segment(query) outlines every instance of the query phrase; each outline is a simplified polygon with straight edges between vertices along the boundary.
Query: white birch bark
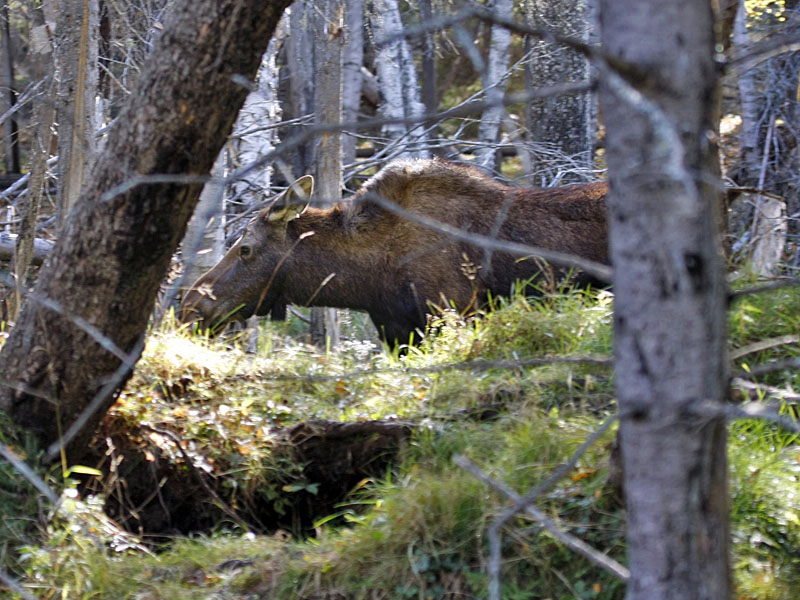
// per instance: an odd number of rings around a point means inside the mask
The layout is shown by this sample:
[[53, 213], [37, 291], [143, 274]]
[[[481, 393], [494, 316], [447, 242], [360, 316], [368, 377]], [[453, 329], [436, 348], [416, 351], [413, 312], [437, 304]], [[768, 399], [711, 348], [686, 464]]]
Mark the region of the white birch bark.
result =
[[[755, 82], [755, 72], [751, 69], [739, 75], [738, 84], [741, 107], [741, 121], [740, 150], [742, 161], [742, 166], [745, 170], [745, 176], [747, 180], [755, 180], [759, 162], [758, 124], [759, 106], [759, 97]], [[745, 0], [740, 0], [734, 23], [734, 43], [738, 52], [745, 52], [750, 43], [749, 35], [747, 29], [747, 16], [745, 4]]]
[[[345, 43], [342, 70], [342, 120], [347, 123], [355, 122], [358, 116], [363, 82], [363, 45], [364, 41], [363, 28], [364, 11], [363, 0], [347, 0], [345, 10]], [[342, 140], [342, 152], [344, 165], [355, 163], [357, 139], [354, 135], [344, 132]]]
[[[549, 152], [540, 156], [534, 167], [536, 176], [533, 185], [547, 184], [557, 179], [572, 181], [585, 180], [585, 171], [592, 167], [596, 139], [597, 113], [597, 99], [593, 92], [554, 96], [531, 100], [525, 114], [531, 142], [545, 145]], [[581, 55], [560, 45], [541, 40], [531, 39], [525, 87], [532, 89], [565, 83], [587, 81], [590, 75], [589, 62]], [[545, 28], [557, 33], [578, 38], [588, 42], [592, 40], [594, 27], [594, 6], [597, 0], [525, 0], [526, 21], [533, 26]]]
[[[278, 51], [285, 37], [288, 24], [287, 18], [283, 17], [263, 57], [255, 87], [250, 93], [238, 115], [233, 131], [230, 147], [234, 167], [245, 166], [257, 160], [264, 154], [273, 150], [279, 141], [276, 127], [282, 116], [280, 104], [278, 100], [278, 74], [277, 59]], [[233, 195], [238, 201], [247, 205], [262, 202], [271, 185], [272, 168], [271, 164], [267, 164], [232, 185]]]
[[215, 265], [225, 252], [225, 218], [224, 187], [221, 181], [224, 174], [224, 150], [218, 157], [212, 169], [211, 174], [215, 179], [204, 186], [193, 215], [187, 226], [187, 230], [184, 239], [184, 266], [185, 274], [183, 278], [185, 285], [190, 285], [204, 273]]
[[[376, 49], [375, 62], [382, 99], [381, 106], [381, 116], [393, 119], [413, 119], [424, 114], [424, 106], [421, 101], [417, 75], [410, 49], [405, 38], [399, 38], [390, 43], [379, 45]], [[384, 40], [402, 31], [403, 26], [396, 0], [374, 0], [369, 17], [375, 40]], [[426, 137], [422, 125], [410, 125], [402, 123], [393, 123], [383, 126], [383, 133], [389, 140], [396, 141], [401, 140], [406, 147], [401, 154], [406, 156], [427, 157], [430, 151], [425, 147]]]
[[[499, 103], [502, 99], [505, 91], [511, 38], [510, 32], [507, 28], [494, 25], [491, 30], [490, 45], [483, 78], [483, 84], [487, 101]], [[495, 166], [496, 149], [495, 145], [498, 141], [502, 122], [505, 114], [504, 108], [498, 104], [485, 110], [480, 121], [477, 141], [487, 146], [479, 148], [476, 153], [476, 164], [484, 169], [493, 170]], [[513, 0], [493, 0], [491, 8], [498, 16], [510, 19], [513, 7]]]
[[788, 232], [788, 223], [786, 213], [786, 202], [769, 197], [761, 197], [758, 203], [758, 209], [754, 218], [756, 219], [750, 267], [755, 274], [766, 277], [778, 275]]

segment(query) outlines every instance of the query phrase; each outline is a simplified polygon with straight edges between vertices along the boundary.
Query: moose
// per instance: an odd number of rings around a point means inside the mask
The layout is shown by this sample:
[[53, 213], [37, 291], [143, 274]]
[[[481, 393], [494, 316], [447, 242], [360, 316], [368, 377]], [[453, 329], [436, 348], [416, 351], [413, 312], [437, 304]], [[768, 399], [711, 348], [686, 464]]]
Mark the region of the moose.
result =
[[[601, 182], [550, 188], [515, 188], [501, 183], [473, 167], [441, 159], [394, 160], [367, 181], [353, 197], [325, 210], [308, 206], [314, 180], [309, 175], [300, 179], [248, 223], [241, 237], [212, 269], [200, 277], [185, 294], [179, 311], [182, 321], [198, 321], [203, 329], [218, 330], [231, 321], [269, 313], [273, 307], [288, 304], [356, 309], [368, 312], [383, 341], [390, 344], [414, 342], [425, 328], [428, 315], [445, 306], [465, 311], [480, 307], [491, 296], [508, 295], [516, 281], [533, 283], [547, 267], [540, 258], [548, 259], [558, 273], [572, 272], [570, 260], [558, 261], [562, 255], [573, 255], [590, 266], [575, 276], [579, 283], [598, 283], [597, 268], [608, 264], [606, 200], [607, 184]], [[518, 250], [522, 244], [535, 247], [539, 252]]]

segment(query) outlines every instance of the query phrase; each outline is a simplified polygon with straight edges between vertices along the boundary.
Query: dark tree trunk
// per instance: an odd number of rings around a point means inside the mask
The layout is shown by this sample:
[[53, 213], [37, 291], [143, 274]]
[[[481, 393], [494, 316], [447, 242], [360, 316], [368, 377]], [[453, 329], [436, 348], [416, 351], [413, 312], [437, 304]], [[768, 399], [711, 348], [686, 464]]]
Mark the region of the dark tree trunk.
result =
[[[177, 181], [183, 175], [206, 176], [247, 94], [247, 88], [234, 82], [240, 77], [254, 79], [264, 50], [289, 0], [185, 0], [173, 10], [156, 47], [92, 171], [87, 184], [43, 270], [36, 287], [0, 355], [0, 408], [9, 413], [16, 424], [32, 432], [42, 444], [51, 444], [78, 417], [123, 362], [107, 348], [111, 343], [124, 353], [137, 353], [156, 295], [203, 185]], [[80, 454], [99, 419], [112, 402], [115, 394], [108, 394], [69, 447], [75, 455]], [[177, 176], [174, 182], [135, 183], [135, 177], [158, 174]], [[77, 317], [89, 323], [104, 341], [98, 342]], [[60, 313], [40, 303], [44, 299], [60, 304]]]
[[[2, 29], [2, 79], [5, 90], [6, 102], [2, 103], [5, 111], [15, 107], [17, 101], [15, 87], [14, 55], [11, 34], [8, 5], [6, 1], [0, 9], [0, 17]], [[11, 115], [3, 125], [3, 132], [5, 151], [5, 173], [20, 173], [20, 160], [18, 140], [18, 128], [16, 116]]]
[[715, 140], [718, 82], [714, 62], [714, 25], [709, 3], [680, 0], [604, 0], [601, 11], [603, 45], [610, 55], [627, 64], [626, 79], [601, 72], [601, 99], [607, 131], [607, 162], [609, 171], [610, 253], [614, 267], [616, 383], [620, 413], [631, 577], [627, 600], [726, 599], [730, 597], [728, 501], [724, 405], [727, 389], [725, 278], [715, 211], [717, 207], [718, 160]]

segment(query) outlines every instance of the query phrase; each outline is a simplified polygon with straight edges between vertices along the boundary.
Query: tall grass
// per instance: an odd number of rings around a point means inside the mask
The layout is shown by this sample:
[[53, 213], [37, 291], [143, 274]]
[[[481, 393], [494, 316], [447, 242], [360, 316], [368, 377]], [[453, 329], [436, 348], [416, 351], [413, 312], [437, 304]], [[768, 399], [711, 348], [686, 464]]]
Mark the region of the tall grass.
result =
[[[405, 354], [381, 351], [369, 342], [356, 341], [366, 327], [361, 316], [352, 317], [349, 340], [337, 351], [321, 352], [297, 340], [298, 320], [263, 327], [258, 354], [250, 355], [235, 341], [209, 341], [169, 327], [153, 332], [132, 382], [104, 423], [105, 431], [125, 432], [179, 463], [184, 459], [169, 440], [144, 434], [143, 424], [178, 434], [197, 464], [228, 482], [230, 506], [245, 506], [250, 494], [267, 494], [275, 503], [292, 503], [292, 490], [315, 483], [302, 480], [302, 467], [275, 455], [274, 430], [309, 420], [405, 419], [418, 425], [409, 445], [381, 477], [363, 481], [308, 536], [285, 530], [256, 535], [223, 524], [215, 531], [148, 550], [97, 513], [103, 499], [75, 498], [71, 517], [51, 519], [46, 529], [6, 530], [7, 564], [37, 595], [80, 599], [299, 598], [377, 599], [486, 597], [486, 525], [509, 504], [506, 500], [452, 464], [455, 454], [467, 455], [487, 473], [523, 493], [564, 461], [614, 408], [611, 370], [597, 365], [558, 364], [508, 368], [508, 362], [543, 356], [611, 355], [611, 294], [562, 291], [535, 300], [519, 296], [496, 302], [494, 309], [476, 320], [447, 312], [433, 323], [439, 332]], [[797, 438], [762, 422], [743, 421], [732, 425], [729, 448], [736, 581], [743, 599], [788, 599], [800, 581], [799, 456]], [[564, 548], [526, 518], [520, 515], [503, 530], [503, 598], [622, 598], [625, 588], [608, 574]], [[570, 475], [539, 500], [538, 506], [565, 529], [624, 562], [624, 516], [617, 490], [606, 484], [613, 431], [594, 444]], [[737, 300], [731, 311], [731, 340], [734, 347], [796, 330], [800, 301], [789, 291]], [[507, 368], [447, 368], [462, 361], [502, 361]], [[794, 353], [793, 348], [780, 347], [745, 360], [771, 360]], [[769, 379], [773, 385], [793, 385], [795, 373], [779, 373]]]

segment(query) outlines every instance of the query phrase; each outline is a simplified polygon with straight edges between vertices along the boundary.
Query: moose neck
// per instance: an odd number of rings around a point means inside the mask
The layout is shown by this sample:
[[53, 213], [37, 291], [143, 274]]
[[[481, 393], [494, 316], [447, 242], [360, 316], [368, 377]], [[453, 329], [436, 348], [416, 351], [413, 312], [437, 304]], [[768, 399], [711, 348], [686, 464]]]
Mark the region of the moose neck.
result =
[[383, 279], [379, 269], [383, 263], [365, 240], [354, 240], [352, 236], [340, 231], [323, 227], [301, 227], [305, 231], [314, 231], [314, 234], [299, 241], [287, 261], [286, 276], [283, 286], [284, 295], [289, 302], [303, 306], [324, 306], [362, 310], [370, 310], [375, 302], [379, 280]]

